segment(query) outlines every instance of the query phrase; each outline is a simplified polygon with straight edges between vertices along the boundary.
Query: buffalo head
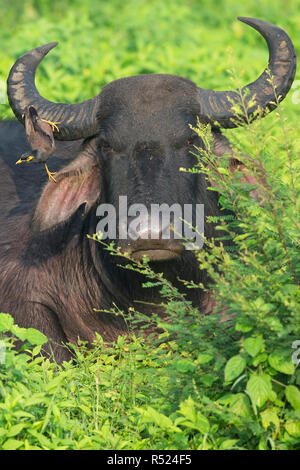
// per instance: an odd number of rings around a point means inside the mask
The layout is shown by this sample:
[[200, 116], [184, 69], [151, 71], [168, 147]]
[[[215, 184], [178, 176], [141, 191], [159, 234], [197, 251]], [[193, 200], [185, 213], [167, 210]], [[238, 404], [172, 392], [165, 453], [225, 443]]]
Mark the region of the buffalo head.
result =
[[[204, 204], [206, 215], [215, 214], [217, 209], [217, 195], [207, 192], [207, 183], [202, 175], [179, 174], [180, 167], [192, 167], [197, 161], [191, 152], [194, 145], [203, 146], [201, 139], [193, 133], [188, 124], [195, 124], [198, 116], [202, 123], [210, 123], [215, 136], [219, 136], [220, 128], [236, 128], [232, 104], [239, 101], [240, 93], [236, 91], [215, 91], [202, 89], [188, 79], [177, 76], [156, 74], [135, 76], [114, 81], [108, 85], [94, 98], [78, 104], [53, 103], [40, 96], [34, 84], [35, 70], [42, 59], [58, 43], [51, 43], [32, 50], [17, 60], [10, 73], [8, 80], [8, 95], [10, 104], [17, 118], [22, 122], [25, 107], [32, 105], [44, 120], [59, 122], [59, 132], [55, 132], [55, 139], [70, 140], [84, 139], [82, 150], [72, 163], [56, 175], [57, 183], [51, 182], [46, 186], [37, 206], [32, 225], [34, 231], [48, 230], [70, 219], [84, 203], [86, 214], [97, 202], [119, 207], [120, 196], [126, 196], [128, 208], [141, 203], [147, 207], [155, 204], [182, 207], [186, 204]], [[264, 115], [276, 107], [275, 103], [283, 99], [291, 86], [295, 72], [295, 52], [291, 41], [285, 32], [276, 26], [257, 19], [239, 18], [261, 33], [266, 40], [269, 48], [269, 58], [268, 69], [263, 72], [258, 79], [240, 90], [243, 95], [247, 88], [246, 104], [255, 101], [248, 111], [249, 119], [255, 119], [259, 107]], [[151, 216], [143, 215], [135, 228], [134, 236], [123, 240], [120, 234], [123, 221], [117, 218], [115, 239], [119, 239], [120, 246], [130, 250], [138, 260], [145, 253], [154, 261], [174, 259], [182, 255], [183, 248], [180, 242], [172, 236], [163, 238], [165, 228], [163, 220], [151, 227]], [[269, 78], [271, 74], [276, 90], [276, 96]], [[208, 236], [211, 228], [205, 227], [205, 231]], [[174, 225], [177, 218], [173, 215]]]

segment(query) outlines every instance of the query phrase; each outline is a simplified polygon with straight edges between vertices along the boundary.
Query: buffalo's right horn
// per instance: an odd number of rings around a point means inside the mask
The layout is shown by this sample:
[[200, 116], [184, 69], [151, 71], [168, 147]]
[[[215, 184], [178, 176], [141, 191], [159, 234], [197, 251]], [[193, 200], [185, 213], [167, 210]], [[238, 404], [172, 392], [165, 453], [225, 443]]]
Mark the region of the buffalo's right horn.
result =
[[[263, 115], [275, 109], [280, 101], [284, 99], [290, 88], [295, 77], [296, 65], [296, 55], [294, 47], [288, 35], [280, 28], [272, 24], [259, 19], [239, 17], [238, 19], [256, 29], [265, 39], [268, 45], [269, 51], [269, 59], [268, 68], [253, 82], [245, 86], [240, 91], [216, 91], [199, 88], [198, 93], [200, 109], [200, 120], [205, 123], [209, 123], [214, 127], [232, 128], [237, 126], [239, 121], [233, 110], [233, 103], [241, 103], [241, 95], [245, 97], [244, 103], [247, 110], [247, 116], [250, 121], [256, 118], [258, 114], [256, 111], [260, 108]], [[250, 100], [254, 100], [255, 104], [249, 106]], [[246, 122], [246, 116], [240, 116], [243, 121]], [[270, 77], [274, 83], [270, 83]]]

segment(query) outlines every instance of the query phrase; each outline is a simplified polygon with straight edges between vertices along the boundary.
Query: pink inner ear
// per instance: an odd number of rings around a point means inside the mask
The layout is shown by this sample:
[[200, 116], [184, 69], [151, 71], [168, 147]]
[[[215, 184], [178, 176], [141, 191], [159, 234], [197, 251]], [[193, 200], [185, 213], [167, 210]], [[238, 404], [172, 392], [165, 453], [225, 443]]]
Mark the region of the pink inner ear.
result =
[[240, 182], [253, 185], [257, 187], [251, 191], [250, 195], [253, 200], [257, 202], [262, 202], [264, 198], [260, 183], [258, 181], [255, 177], [255, 176], [251, 174], [249, 169], [243, 164], [236, 159], [232, 159], [232, 160], [229, 167], [229, 171], [232, 173], [237, 170], [241, 172], [242, 174], [242, 178], [241, 176]]
[[63, 170], [55, 176], [57, 182], [50, 181], [45, 188], [41, 196], [34, 215], [33, 224], [34, 229], [45, 230], [65, 221], [74, 214], [79, 207], [85, 202], [87, 211], [100, 195], [100, 176], [98, 167], [95, 163], [89, 167], [83, 166], [75, 169], [71, 167]]

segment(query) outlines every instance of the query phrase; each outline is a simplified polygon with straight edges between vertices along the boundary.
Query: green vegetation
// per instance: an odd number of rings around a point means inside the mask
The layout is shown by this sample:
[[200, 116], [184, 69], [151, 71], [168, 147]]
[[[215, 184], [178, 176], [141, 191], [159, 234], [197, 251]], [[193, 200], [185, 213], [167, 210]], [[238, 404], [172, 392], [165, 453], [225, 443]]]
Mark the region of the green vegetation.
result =
[[[208, 271], [212, 280], [210, 291], [219, 304], [214, 315], [203, 317], [160, 275], [152, 272], [147, 262], [128, 264], [127, 268], [143, 272], [149, 277], [145, 286], [160, 285], [168, 317], [162, 320], [153, 315], [151, 322], [163, 330], [159, 336], [146, 339], [134, 335], [130, 325], [145, 320], [136, 312], [116, 312], [127, 317], [131, 343], [121, 336], [115, 345], [106, 345], [99, 336], [92, 350], [88, 350], [86, 343], [74, 348], [75, 360], [59, 366], [39, 356], [45, 337], [35, 330], [18, 328], [8, 314], [0, 314], [0, 333], [6, 346], [0, 357], [0, 449], [300, 449], [300, 370], [296, 362], [300, 355], [292, 346], [300, 337], [300, 297], [299, 214], [300, 168], [297, 112], [300, 105], [292, 90], [278, 110], [264, 119], [226, 133], [241, 160], [256, 179], [259, 203], [251, 198], [252, 185], [240, 182], [241, 172], [229, 173], [227, 156], [216, 159], [210, 151], [211, 140], [209, 128], [199, 125], [197, 131], [207, 143], [207, 151], [194, 150], [199, 157], [197, 171], [204, 172], [221, 194], [220, 204], [235, 213], [235, 217], [221, 217], [216, 220], [224, 232], [224, 238], [234, 238], [235, 246], [230, 250], [218, 241], [210, 241], [198, 255], [200, 267]], [[61, 2], [38, 1], [13, 2], [15, 7], [2, 6], [0, 35], [2, 47], [0, 58], [1, 79], [5, 80], [15, 58], [32, 47], [55, 40], [61, 42], [38, 69], [39, 88], [42, 94], [55, 101], [80, 101], [99, 93], [99, 88], [113, 79], [139, 73], [174, 73], [191, 78], [204, 88], [231, 89], [255, 79], [267, 62], [266, 45], [255, 31], [237, 22], [236, 16], [255, 16], [276, 23], [288, 31], [299, 51], [300, 7], [296, 1], [247, 1], [245, 7], [234, 1], [159, 1]], [[17, 338], [27, 342], [21, 351], [16, 351], [11, 347]], [[7, 105], [0, 106], [1, 118], [12, 117]], [[225, 310], [228, 321], [219, 322], [218, 309]], [[241, 95], [241, 113], [247, 115]], [[9, 33], [13, 22], [15, 34]]]

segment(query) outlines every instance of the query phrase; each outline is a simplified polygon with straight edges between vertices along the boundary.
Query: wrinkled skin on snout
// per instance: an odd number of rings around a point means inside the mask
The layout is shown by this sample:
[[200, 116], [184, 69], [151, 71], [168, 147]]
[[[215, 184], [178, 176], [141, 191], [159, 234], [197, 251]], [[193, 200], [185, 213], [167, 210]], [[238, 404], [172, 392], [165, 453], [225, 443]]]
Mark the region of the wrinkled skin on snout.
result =
[[[52, 129], [56, 144], [55, 152], [51, 157], [51, 170], [56, 171], [55, 179], [44, 185], [39, 165], [25, 164], [23, 169], [14, 166], [20, 155], [29, 150], [21, 124], [15, 123], [0, 123], [0, 297], [0, 311], [11, 313], [20, 326], [38, 328], [51, 339], [45, 353], [53, 352], [57, 361], [69, 358], [69, 353], [62, 345], [66, 342], [76, 343], [78, 338], [92, 343], [96, 331], [109, 341], [128, 331], [121, 316], [108, 315], [102, 311], [115, 304], [125, 313], [132, 306], [149, 315], [154, 311], [162, 314], [161, 299], [157, 288], [143, 289], [145, 278], [135, 272], [120, 268], [120, 257], [111, 256], [102, 246], [86, 236], [94, 234], [99, 222], [98, 208], [104, 204], [116, 208], [116, 232], [107, 241], [115, 240], [117, 246], [137, 260], [147, 255], [153, 268], [161, 272], [192, 301], [202, 314], [210, 312], [214, 301], [199, 289], [185, 289], [178, 278], [208, 284], [207, 273], [200, 270], [193, 251], [186, 250], [181, 240], [176, 238], [171, 229], [169, 238], [163, 237], [170, 224], [161, 219], [151, 227], [152, 218], [146, 215], [133, 227], [134, 214], [128, 217], [132, 237], [119, 238], [125, 224], [118, 211], [120, 196], [127, 196], [127, 208], [141, 203], [150, 212], [151, 204], [178, 206], [203, 204], [205, 217], [219, 214], [218, 195], [207, 189], [209, 183], [202, 174], [182, 173], [179, 168], [191, 168], [195, 165], [194, 146], [202, 147], [203, 143], [188, 125], [195, 126], [197, 118], [212, 125], [215, 155], [232, 154], [233, 167], [244, 171], [244, 180], [252, 183], [243, 166], [238, 164], [228, 142], [220, 132], [220, 128], [231, 128], [237, 126], [233, 120], [232, 101], [238, 101], [239, 93], [229, 91], [217, 92], [200, 88], [188, 79], [171, 75], [144, 75], [117, 80], [108, 85], [94, 98], [78, 104], [51, 103], [39, 95], [34, 83], [34, 73], [40, 61], [57, 43], [51, 43], [28, 52], [15, 63], [8, 78], [8, 98], [16, 117], [24, 124], [25, 109], [33, 105], [40, 119], [59, 123], [59, 131]], [[278, 96], [283, 99], [291, 86], [295, 72], [295, 51], [287, 34], [280, 28], [260, 20], [245, 18], [241, 20], [257, 29], [266, 38], [270, 54], [268, 67], [274, 77]], [[263, 73], [256, 81], [247, 86], [249, 90], [246, 100], [256, 97], [256, 104], [249, 109], [249, 119], [254, 119], [259, 105], [265, 114], [274, 109], [275, 96], [267, 72]], [[209, 238], [216, 234], [213, 226], [205, 221], [203, 234]], [[171, 216], [170, 223], [176, 225], [176, 216]]]

